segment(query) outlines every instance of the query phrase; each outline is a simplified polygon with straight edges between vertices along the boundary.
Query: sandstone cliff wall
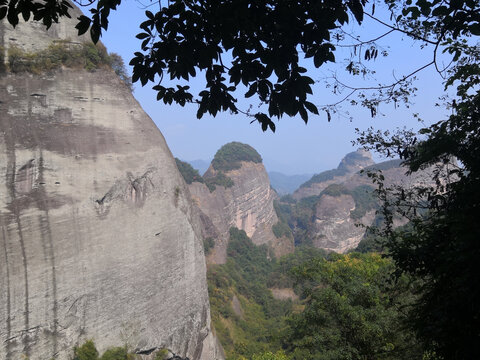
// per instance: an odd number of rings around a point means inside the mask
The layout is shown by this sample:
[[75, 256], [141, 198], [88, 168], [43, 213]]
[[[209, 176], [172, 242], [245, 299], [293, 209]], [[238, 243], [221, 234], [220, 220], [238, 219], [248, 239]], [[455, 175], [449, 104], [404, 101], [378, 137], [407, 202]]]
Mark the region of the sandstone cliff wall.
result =
[[[343, 194], [339, 196], [331, 196], [327, 194], [322, 194], [315, 204], [315, 212], [311, 234], [314, 246], [328, 250], [343, 253], [356, 247], [365, 235], [365, 226], [371, 226], [376, 218], [375, 209], [368, 209], [361, 218], [352, 218], [351, 212], [355, 210], [357, 205], [354, 198], [351, 194]], [[384, 177], [384, 183], [387, 187], [398, 185], [407, 188], [421, 185], [426, 186], [432, 184], [432, 168], [408, 176], [406, 168], [402, 167], [400, 160], [391, 160], [382, 163], [366, 166], [365, 170], [381, 170]], [[357, 172], [344, 177], [320, 183], [308, 188], [310, 190], [319, 189], [320, 185], [326, 187], [334, 183], [341, 184], [344, 188], [353, 191], [360, 186], [376, 187], [365, 173]], [[394, 220], [395, 226], [405, 225], [408, 221], [398, 216]]]
[[[64, 69], [39, 75], [7, 73], [0, 75], [0, 353], [0, 359], [17, 360], [24, 355], [32, 359], [70, 359], [73, 347], [88, 339], [94, 339], [100, 351], [127, 343], [137, 351], [166, 347], [182, 357], [209, 359], [222, 358], [210, 329], [210, 319], [203, 250], [200, 233], [200, 221], [193, 209], [187, 188], [176, 167], [175, 162], [160, 132], [134, 99], [128, 89], [111, 70], [88, 71]], [[48, 40], [72, 38], [76, 36], [70, 19], [45, 34], [38, 25], [20, 24], [18, 30], [11, 32], [6, 24], [0, 22], [0, 38], [5, 49], [13, 42], [18, 46], [48, 46]]]
[[350, 216], [351, 211], [355, 210], [356, 205], [353, 196], [345, 194], [337, 197], [326, 195], [322, 195], [316, 205], [316, 210], [314, 224], [315, 229], [313, 242], [314, 246], [323, 249], [343, 253], [356, 247], [363, 237], [365, 233], [365, 228], [360, 226], [356, 226], [356, 224], [361, 224], [366, 226], [371, 225], [375, 217], [375, 210], [368, 211], [364, 216], [359, 219], [354, 219]]
[[[196, 182], [192, 183], [189, 188], [194, 200], [203, 213], [209, 218], [214, 228], [210, 233], [217, 234], [215, 246], [208, 260], [213, 263], [224, 263], [226, 259], [226, 251], [228, 243], [228, 234], [230, 227], [234, 226], [245, 231], [256, 245], [266, 244], [271, 248], [276, 256], [280, 256], [292, 252], [294, 247], [293, 240], [283, 237], [279, 239], [273, 234], [272, 226], [277, 223], [278, 219], [273, 206], [273, 201], [277, 195], [271, 188], [267, 173], [262, 163], [242, 162], [241, 168], [224, 173], [233, 180], [234, 184], [230, 189], [218, 185], [214, 191], [210, 192], [206, 185]], [[215, 171], [211, 166], [203, 177], [215, 176]]]

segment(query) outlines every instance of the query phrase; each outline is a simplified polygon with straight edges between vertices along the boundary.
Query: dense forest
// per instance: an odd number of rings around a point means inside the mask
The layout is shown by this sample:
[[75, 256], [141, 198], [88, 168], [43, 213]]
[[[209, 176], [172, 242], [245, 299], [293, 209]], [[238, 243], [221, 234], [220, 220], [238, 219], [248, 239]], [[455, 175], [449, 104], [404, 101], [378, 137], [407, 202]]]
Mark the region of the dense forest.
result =
[[[255, 246], [242, 230], [231, 228], [227, 264], [209, 266], [208, 280], [214, 326], [229, 359], [420, 359], [424, 356], [434, 356], [425, 352], [413, 332], [405, 327], [405, 314], [415, 300], [416, 282], [404, 275], [395, 283], [390, 281], [390, 276], [395, 270], [392, 260], [382, 254], [353, 252], [346, 254], [327, 253], [322, 250], [307, 246], [299, 246], [294, 253], [278, 259], [270, 259], [266, 246]], [[290, 298], [277, 299], [273, 296], [272, 289], [290, 290]]]

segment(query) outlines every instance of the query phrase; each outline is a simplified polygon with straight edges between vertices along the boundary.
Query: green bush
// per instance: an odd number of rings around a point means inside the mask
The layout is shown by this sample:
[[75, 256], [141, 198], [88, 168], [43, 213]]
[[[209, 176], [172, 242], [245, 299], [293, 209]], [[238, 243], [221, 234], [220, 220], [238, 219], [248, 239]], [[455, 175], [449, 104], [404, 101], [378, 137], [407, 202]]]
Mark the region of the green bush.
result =
[[210, 192], [213, 192], [216, 188], [217, 185], [222, 186], [226, 188], [230, 188], [234, 185], [234, 181], [229, 177], [227, 176], [222, 172], [218, 172], [218, 174], [214, 177], [204, 178], [205, 183], [208, 188], [209, 188]]
[[219, 149], [215, 155], [213, 160], [212, 165], [215, 170], [222, 171], [228, 171], [241, 168], [241, 161], [247, 161], [257, 163], [262, 163], [262, 158], [254, 148], [246, 144], [238, 142], [232, 142], [227, 144], [226, 144]]
[[130, 89], [132, 89], [131, 79], [128, 75], [123, 61], [119, 55], [114, 53], [108, 54], [107, 50], [101, 43], [95, 44], [88, 42], [80, 44], [73, 44], [67, 41], [57, 41], [45, 49], [35, 52], [27, 52], [17, 47], [13, 46], [8, 49], [8, 70], [14, 73], [26, 72], [36, 74], [57, 69], [63, 66], [69, 68], [82, 68], [91, 71], [101, 68], [109, 67], [114, 70]]
[[133, 93], [133, 86], [131, 77], [129, 76], [124, 62], [122, 58], [119, 54], [115, 53], [110, 53], [109, 56], [109, 62], [111, 67], [114, 71], [120, 78], [130, 89]]
[[129, 354], [126, 348], [124, 347], [115, 347], [105, 351], [105, 353], [101, 356], [100, 360], [132, 360], [135, 358], [133, 354]]
[[293, 236], [290, 227], [285, 222], [279, 221], [277, 223], [272, 226], [272, 230], [276, 238], [280, 238], [284, 236], [288, 238], [292, 238]]
[[192, 167], [189, 163], [179, 160], [181, 159], [175, 158], [176, 163], [177, 167], [184, 179], [187, 184], [191, 184], [193, 182], [197, 182], [204, 183], [204, 180], [197, 170]]
[[162, 349], [160, 349], [155, 355], [155, 356], [154, 360], [165, 360], [167, 358], [168, 354], [168, 350], [164, 348]]
[[74, 353], [73, 360], [134, 360], [137, 358], [135, 354], [129, 353], [126, 347], [114, 347], [106, 350], [101, 357], [100, 357], [93, 340], [87, 340], [84, 344], [79, 347], [74, 347]]
[[79, 347], [75, 347], [74, 350], [74, 360], [95, 360], [99, 359], [99, 354], [97, 350], [93, 341], [94, 340], [87, 340], [84, 344]]
[[215, 245], [215, 242], [213, 238], [211, 237], [206, 237], [208, 238], [204, 239], [203, 246], [204, 244], [204, 251], [207, 256], [210, 252], [212, 248], [213, 249]]

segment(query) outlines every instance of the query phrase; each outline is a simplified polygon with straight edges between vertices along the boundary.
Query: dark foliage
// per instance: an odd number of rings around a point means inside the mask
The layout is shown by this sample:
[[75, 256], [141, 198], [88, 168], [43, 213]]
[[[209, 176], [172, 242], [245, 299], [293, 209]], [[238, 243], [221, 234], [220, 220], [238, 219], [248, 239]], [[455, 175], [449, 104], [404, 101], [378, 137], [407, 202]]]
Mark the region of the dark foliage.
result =
[[220, 171], [228, 171], [241, 168], [241, 161], [249, 162], [260, 163], [262, 162], [262, 158], [254, 148], [249, 145], [238, 142], [232, 142], [222, 146], [216, 153], [212, 161], [212, 165], [215, 170]]
[[276, 224], [272, 225], [272, 230], [276, 238], [286, 237], [291, 238], [293, 237], [291, 230], [287, 223], [280, 221], [279, 220]]
[[215, 242], [213, 238], [212, 237], [208, 237], [203, 240], [204, 247], [204, 251], [207, 256], [210, 252], [212, 248], [213, 249], [215, 245]]
[[189, 163], [182, 161], [177, 158], [175, 158], [176, 163], [177, 167], [179, 170], [184, 179], [187, 184], [191, 184], [193, 182], [197, 182], [204, 183], [204, 180], [197, 170], [192, 167]]
[[100, 42], [96, 45], [92, 43], [73, 44], [67, 41], [58, 41], [45, 49], [37, 52], [28, 52], [16, 47], [10, 47], [7, 52], [8, 59], [6, 67], [2, 62], [3, 67], [0, 72], [9, 71], [15, 73], [20, 73], [25, 72], [39, 74], [64, 67], [71, 68], [82, 68], [89, 71], [93, 71], [102, 68], [111, 68], [129, 88], [132, 92], [133, 87], [122, 59], [118, 54], [112, 53], [109, 54], [104, 46]]
[[[267, 109], [256, 114], [244, 113], [261, 124], [262, 130], [276, 130], [272, 118], [280, 118], [284, 115], [293, 116], [299, 114], [304, 121], [308, 122], [308, 113], [318, 114], [318, 109], [307, 97], [312, 94], [313, 79], [305, 74], [307, 70], [299, 65], [302, 56], [317, 67], [329, 61], [335, 61], [335, 46], [331, 43], [330, 32], [339, 26], [348, 23], [352, 17], [359, 23], [363, 20], [364, 0], [329, 0], [325, 2], [287, 2], [275, 0], [257, 2], [221, 1], [199, 2], [195, 0], [174, 0], [162, 5], [157, 13], [146, 11], [146, 20], [140, 25], [141, 31], [136, 37], [141, 41], [141, 49], [130, 62], [133, 67], [133, 82], [140, 81], [142, 86], [150, 82], [158, 82], [153, 88], [157, 93], [157, 99], [167, 104], [176, 103], [182, 106], [192, 102], [198, 104], [197, 118], [201, 118], [206, 112], [214, 116], [220, 111], [240, 112], [236, 105], [236, 89], [243, 86], [245, 98], [256, 96]], [[4, 0], [0, 10], [0, 19], [6, 17], [9, 23], [16, 27], [21, 15], [26, 21], [33, 15], [33, 19], [43, 21], [47, 28], [61, 16], [68, 16], [69, 2], [48, 0], [44, 2]], [[77, 27], [80, 35], [90, 30], [91, 39], [96, 43], [99, 39], [102, 31], [107, 29], [109, 13], [121, 4], [121, 0], [96, 1], [96, 7], [90, 9], [90, 17], [80, 15]], [[203, 73], [205, 77], [205, 89], [195, 96], [184, 82]], [[162, 81], [165, 77], [178, 81], [177, 87], [165, 87]]]
[[224, 173], [220, 171], [213, 177], [205, 177], [204, 180], [207, 187], [209, 188], [210, 192], [213, 192], [216, 188], [217, 184], [218, 186], [222, 186], [225, 188], [229, 188], [233, 186], [234, 185], [234, 181], [229, 177], [224, 174]]

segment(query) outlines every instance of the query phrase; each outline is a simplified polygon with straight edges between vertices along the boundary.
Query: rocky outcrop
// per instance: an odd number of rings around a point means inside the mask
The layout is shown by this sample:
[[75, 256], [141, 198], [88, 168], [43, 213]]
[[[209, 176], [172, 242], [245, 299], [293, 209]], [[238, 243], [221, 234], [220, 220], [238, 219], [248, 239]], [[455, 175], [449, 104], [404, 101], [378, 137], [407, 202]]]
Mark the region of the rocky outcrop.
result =
[[306, 197], [319, 195], [322, 191], [330, 185], [333, 184], [343, 183], [353, 175], [364, 168], [374, 164], [371, 154], [363, 149], [359, 149], [346, 155], [341, 161], [337, 168], [314, 175], [310, 180], [300, 186], [292, 195], [294, 199], [298, 200]]
[[[112, 69], [98, 69], [94, 72], [64, 68], [39, 74], [23, 74], [4, 73], [0, 75], [0, 283], [0, 359], [15, 360], [26, 356], [32, 359], [70, 359], [73, 347], [88, 339], [94, 339], [99, 351], [126, 343], [137, 351], [166, 347], [181, 357], [209, 359], [223, 358], [211, 330], [200, 220], [193, 209], [188, 191], [162, 135]], [[18, 47], [39, 49], [56, 40], [75, 39], [74, 20], [67, 19], [47, 32], [34, 23], [20, 24], [14, 32], [5, 23], [0, 23], [1, 46], [7, 51], [13, 42]]]
[[[273, 201], [277, 195], [270, 185], [267, 173], [262, 163], [257, 163], [249, 161], [240, 161], [240, 168], [227, 171], [223, 174], [234, 182], [231, 188], [219, 185], [211, 192], [205, 183], [193, 182], [189, 187], [192, 197], [205, 217], [204, 222], [205, 236], [215, 237], [215, 245], [207, 260], [212, 263], [225, 263], [230, 227], [236, 227], [245, 231], [256, 245], [266, 244], [271, 248], [275, 256], [280, 256], [292, 252], [294, 248], [293, 239], [285, 237], [277, 238], [272, 231], [272, 226], [277, 223], [278, 219], [273, 206]], [[204, 176], [208, 183], [208, 178], [213, 178], [219, 174], [211, 165]]]
[[348, 194], [343, 194], [338, 196], [324, 195], [321, 196], [316, 205], [314, 224], [313, 246], [331, 251], [342, 253], [356, 247], [363, 237], [366, 229], [356, 224], [371, 225], [375, 217], [375, 210], [369, 210], [361, 218], [357, 219], [352, 218], [351, 213], [355, 210], [356, 206], [353, 196]]
[[[407, 169], [401, 166], [401, 160], [396, 159], [362, 167], [368, 163], [368, 160], [351, 169], [363, 167], [364, 172], [357, 172], [345, 179], [339, 178], [337, 183], [330, 182], [327, 187], [323, 189], [315, 203], [313, 221], [309, 232], [314, 246], [331, 251], [342, 253], [355, 248], [365, 235], [366, 226], [372, 226], [376, 218], [375, 212], [378, 205], [378, 202], [372, 193], [374, 186], [371, 179], [367, 176], [367, 172], [371, 171], [375, 172], [380, 171], [384, 178], [384, 185], [388, 187], [398, 185], [408, 189], [415, 186], [432, 185], [432, 168], [409, 175]], [[405, 225], [408, 221], [404, 218], [397, 217], [393, 220], [395, 226]]]

